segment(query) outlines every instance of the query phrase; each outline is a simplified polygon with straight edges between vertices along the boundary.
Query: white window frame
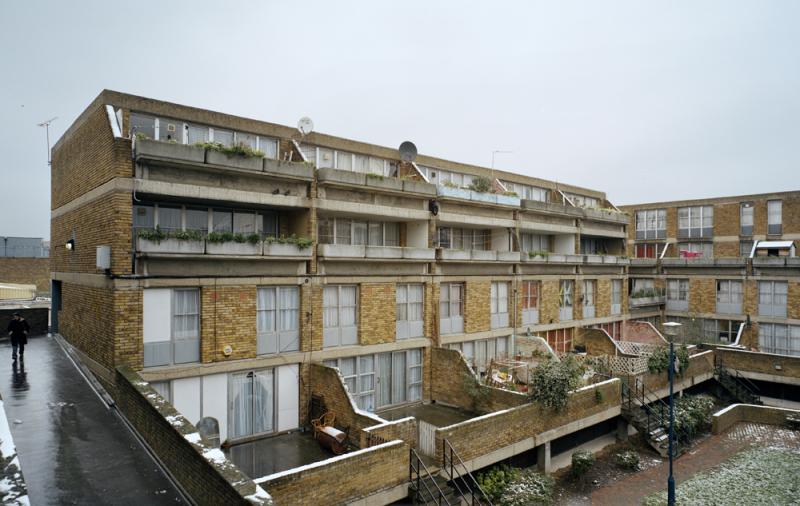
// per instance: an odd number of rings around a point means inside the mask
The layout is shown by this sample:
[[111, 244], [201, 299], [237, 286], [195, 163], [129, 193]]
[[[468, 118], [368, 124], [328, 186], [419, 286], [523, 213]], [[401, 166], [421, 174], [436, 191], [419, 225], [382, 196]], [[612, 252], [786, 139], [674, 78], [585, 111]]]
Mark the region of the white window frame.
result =
[[574, 295], [574, 280], [561, 280], [559, 287], [559, 321], [569, 321], [573, 319]]
[[768, 219], [767, 228], [768, 226], [767, 235], [778, 235], [782, 234], [782, 200], [767, 200], [767, 213]]
[[490, 290], [490, 323], [492, 329], [505, 328], [509, 326], [509, 301], [510, 283], [505, 281], [499, 282], [492, 282]]
[[[358, 344], [359, 310], [359, 292], [358, 285], [327, 285], [323, 287], [323, 348], [328, 348], [353, 345]], [[344, 290], [354, 290], [354, 321], [353, 325], [342, 326], [342, 314], [352, 306], [346, 306], [342, 305], [342, 294]], [[336, 315], [336, 325], [325, 325], [325, 310], [332, 310]], [[326, 294], [336, 292], [336, 306], [325, 306]]]
[[791, 356], [800, 356], [800, 326], [796, 325], [791, 325], [767, 323], [759, 323], [759, 351], [766, 353], [770, 353]]
[[689, 279], [667, 279], [666, 302], [666, 309], [676, 311], [688, 311], [689, 295]]
[[[439, 312], [440, 316], [440, 334], [456, 334], [463, 333], [464, 329], [464, 306], [465, 292], [466, 288], [465, 283], [440, 283], [440, 290]], [[443, 305], [447, 305], [447, 314], [442, 309]], [[455, 300], [453, 296], [457, 291], [459, 298]]]
[[[299, 351], [300, 323], [300, 287], [293, 285], [284, 285], [280, 286], [263, 286], [257, 287], [257, 355], [274, 354], [295, 351]], [[261, 307], [262, 299], [261, 294], [268, 291], [273, 293], [274, 308]], [[272, 328], [262, 328], [259, 316], [263, 312], [272, 312]], [[292, 292], [295, 294], [294, 300], [298, 303], [296, 308], [288, 307], [285, 297]], [[284, 328], [284, 322], [294, 321], [294, 328]], [[293, 318], [287, 317], [293, 310], [297, 315]]]
[[787, 314], [788, 290], [788, 281], [759, 281], [758, 286], [759, 316], [786, 318]]
[[[406, 339], [424, 336], [424, 284], [420, 283], [396, 284], [396, 339]], [[410, 295], [417, 290], [419, 293], [419, 301], [410, 301]], [[413, 320], [408, 317], [415, 312], [419, 313], [419, 318]], [[414, 307], [418, 307], [418, 311], [413, 311]]]
[[[537, 280], [526, 280], [521, 282], [522, 312], [522, 325], [535, 325], [539, 323], [539, 309], [541, 293], [541, 282]], [[535, 299], [535, 305], [531, 308], [528, 302], [532, 299]], [[531, 295], [533, 286], [535, 290], [535, 296]]]
[[723, 314], [742, 314], [743, 290], [743, 283], [739, 280], [717, 280], [716, 312]]
[[583, 318], [595, 318], [595, 306], [597, 282], [595, 279], [586, 279], [583, 283], [584, 292], [583, 293]]
[[611, 279], [611, 315], [617, 315], [621, 314], [622, 296], [622, 280], [618, 279]]
[[[678, 238], [708, 238], [713, 236], [713, 206], [690, 206], [678, 208]], [[696, 220], [698, 225], [691, 224]]]
[[740, 202], [740, 236], [753, 236], [754, 218], [754, 206], [753, 202]]
[[635, 237], [637, 240], [646, 239], [666, 239], [666, 209], [649, 209], [636, 211], [635, 222]]

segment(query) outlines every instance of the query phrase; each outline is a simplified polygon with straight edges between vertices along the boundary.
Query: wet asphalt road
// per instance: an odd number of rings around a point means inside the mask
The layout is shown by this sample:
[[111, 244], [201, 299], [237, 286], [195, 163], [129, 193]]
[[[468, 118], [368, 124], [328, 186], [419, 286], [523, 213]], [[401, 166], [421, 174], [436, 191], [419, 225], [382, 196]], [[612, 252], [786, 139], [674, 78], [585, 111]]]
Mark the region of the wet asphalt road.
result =
[[52, 336], [30, 338], [23, 361], [12, 363], [10, 342], [6, 339], [0, 342], [0, 389], [32, 505], [169, 505], [185, 504], [174, 487], [112, 409], [108, 409]]

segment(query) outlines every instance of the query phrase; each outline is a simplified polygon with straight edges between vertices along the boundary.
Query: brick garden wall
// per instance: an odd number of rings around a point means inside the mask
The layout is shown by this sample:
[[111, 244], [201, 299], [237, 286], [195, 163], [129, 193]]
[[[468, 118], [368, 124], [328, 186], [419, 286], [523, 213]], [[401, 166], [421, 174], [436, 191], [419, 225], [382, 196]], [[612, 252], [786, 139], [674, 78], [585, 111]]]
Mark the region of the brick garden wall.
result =
[[114, 338], [115, 334], [114, 321], [115, 316], [113, 291], [109, 289], [91, 287], [63, 282], [62, 287], [62, 304], [59, 313], [59, 333], [71, 344], [94, 360], [110, 370], [114, 369]]
[[[750, 372], [766, 374], [775, 376], [790, 377], [795, 378], [800, 377], [800, 357], [793, 357], [752, 352], [737, 350], [729, 350], [718, 348], [715, 351], [718, 363], [726, 368], [744, 372]], [[776, 369], [776, 365], [780, 366], [780, 369]]]
[[0, 257], [0, 283], [35, 284], [36, 286], [37, 295], [50, 294], [50, 262], [49, 258], [26, 258]]
[[213, 448], [201, 438], [195, 427], [158, 394], [129, 367], [119, 367], [116, 374], [117, 406], [189, 495], [199, 504], [223, 504], [260, 505], [273, 504], [271, 499], [248, 477], [223, 456], [221, 450]]
[[[675, 377], [676, 382], [714, 372], [714, 352], [710, 350], [702, 353], [690, 356], [688, 367]], [[668, 387], [668, 371], [663, 371], [659, 373], [646, 373], [642, 376], [642, 380], [645, 386], [648, 390], [654, 391]]]
[[399, 420], [387, 422], [364, 429], [361, 433], [360, 447], [365, 448], [379, 444], [396, 440], [401, 440], [407, 443], [410, 447], [415, 448], [418, 446], [418, 424], [416, 419], [412, 417]]
[[747, 422], [774, 425], [785, 425], [787, 416], [800, 416], [800, 410], [796, 410], [765, 406], [745, 404], [734, 404], [714, 414], [712, 418], [712, 434], [718, 434], [723, 432], [733, 425], [740, 422]]

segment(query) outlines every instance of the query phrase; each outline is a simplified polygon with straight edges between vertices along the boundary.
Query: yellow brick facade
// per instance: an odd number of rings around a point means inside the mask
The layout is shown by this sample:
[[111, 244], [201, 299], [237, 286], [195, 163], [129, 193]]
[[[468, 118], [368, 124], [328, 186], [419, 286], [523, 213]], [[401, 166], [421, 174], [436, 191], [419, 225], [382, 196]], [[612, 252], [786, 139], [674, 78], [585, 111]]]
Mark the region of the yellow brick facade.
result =
[[[218, 286], [201, 288], [201, 361], [205, 363], [256, 357], [256, 286]], [[226, 346], [231, 346], [231, 353], [228, 357], [224, 353]]]
[[491, 281], [466, 281], [464, 309], [464, 329], [466, 333], [480, 332], [490, 330], [490, 299]]
[[359, 326], [359, 344], [368, 345], [394, 342], [396, 334], [396, 292], [394, 283], [361, 283], [359, 290], [359, 307], [360, 311]]

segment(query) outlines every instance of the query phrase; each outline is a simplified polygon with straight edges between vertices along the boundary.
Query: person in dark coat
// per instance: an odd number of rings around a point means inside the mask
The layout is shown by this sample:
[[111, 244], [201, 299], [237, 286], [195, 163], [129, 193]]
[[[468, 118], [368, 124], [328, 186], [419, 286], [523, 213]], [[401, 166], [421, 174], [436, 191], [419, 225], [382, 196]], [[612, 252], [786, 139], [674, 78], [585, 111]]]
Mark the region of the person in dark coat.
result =
[[19, 353], [20, 359], [24, 359], [24, 347], [27, 342], [27, 337], [30, 330], [30, 327], [26, 320], [18, 313], [14, 313], [13, 317], [8, 326], [8, 331], [11, 339], [12, 349], [12, 360], [17, 360], [17, 350], [19, 347]]

